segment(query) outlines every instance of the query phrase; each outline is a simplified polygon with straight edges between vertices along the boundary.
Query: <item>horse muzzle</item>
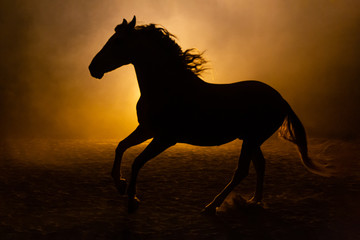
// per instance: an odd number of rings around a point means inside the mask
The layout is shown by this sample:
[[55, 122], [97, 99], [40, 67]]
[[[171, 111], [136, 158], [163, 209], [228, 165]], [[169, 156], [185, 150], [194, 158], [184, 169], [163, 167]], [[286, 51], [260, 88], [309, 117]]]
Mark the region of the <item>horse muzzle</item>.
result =
[[99, 71], [95, 70], [92, 64], [90, 64], [89, 69], [91, 76], [95, 78], [100, 79], [103, 77], [104, 73]]
[[101, 79], [102, 78], [104, 74], [103, 73], [93, 72], [90, 71], [92, 77], [99, 79]]

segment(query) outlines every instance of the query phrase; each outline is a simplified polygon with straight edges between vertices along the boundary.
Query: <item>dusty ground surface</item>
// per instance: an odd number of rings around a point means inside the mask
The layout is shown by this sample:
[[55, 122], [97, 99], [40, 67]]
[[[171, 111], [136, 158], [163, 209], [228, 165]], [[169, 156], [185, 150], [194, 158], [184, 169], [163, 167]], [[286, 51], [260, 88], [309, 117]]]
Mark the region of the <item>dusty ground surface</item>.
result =
[[[254, 170], [234, 191], [213, 217], [200, 215], [200, 211], [226, 184], [230, 180], [240, 152], [241, 141], [237, 141], [218, 147], [198, 147], [180, 144], [169, 149], [148, 163], [140, 172], [138, 183], [138, 196], [142, 200], [138, 213], [127, 214], [127, 198], [118, 194], [109, 175], [117, 140], [59, 140], [55, 139], [3, 140], [0, 147], [0, 239], [180, 239], [360, 239], [360, 160], [360, 143], [356, 141], [345, 141], [329, 139], [310, 139], [310, 153], [313, 158], [332, 163], [337, 171], [336, 176], [329, 178], [320, 177], [307, 172], [300, 162], [297, 153], [291, 144], [272, 137], [262, 148], [267, 161], [264, 208], [250, 208], [243, 205], [241, 199], [250, 197], [255, 185]], [[128, 178], [132, 160], [146, 145], [146, 143], [128, 150], [124, 156], [123, 173]]]

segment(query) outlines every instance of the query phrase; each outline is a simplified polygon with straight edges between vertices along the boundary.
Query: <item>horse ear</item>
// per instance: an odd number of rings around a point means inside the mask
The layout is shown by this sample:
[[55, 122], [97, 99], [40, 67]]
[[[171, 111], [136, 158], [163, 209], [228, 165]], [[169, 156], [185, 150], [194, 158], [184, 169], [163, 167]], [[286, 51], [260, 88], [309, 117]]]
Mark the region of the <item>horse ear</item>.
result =
[[123, 25], [127, 25], [128, 23], [126, 19], [124, 17], [122, 24]]
[[135, 15], [131, 21], [128, 26], [130, 27], [128, 28], [134, 28], [136, 24], [136, 17]]

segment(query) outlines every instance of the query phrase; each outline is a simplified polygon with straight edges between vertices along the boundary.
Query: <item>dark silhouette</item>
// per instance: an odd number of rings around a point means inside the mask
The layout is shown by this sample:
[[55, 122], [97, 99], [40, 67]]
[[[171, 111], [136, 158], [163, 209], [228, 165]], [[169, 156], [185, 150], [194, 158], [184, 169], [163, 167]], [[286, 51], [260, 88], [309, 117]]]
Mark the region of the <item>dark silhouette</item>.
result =
[[115, 28], [115, 32], [97, 55], [93, 59], [89, 67], [92, 76], [101, 79], [105, 73], [127, 64], [133, 64], [137, 75], [141, 96], [137, 104], [137, 112], [139, 125], [129, 136], [119, 143], [116, 152], [112, 173], [118, 191], [123, 195], [126, 190], [126, 180], [121, 178], [120, 169], [121, 161], [124, 151], [130, 147], [141, 143], [148, 139], [154, 138], [146, 148], [133, 162], [131, 179], [127, 191], [129, 199], [129, 212], [136, 211], [139, 201], [136, 195], [136, 180], [139, 170], [145, 163], [171, 146], [179, 142], [203, 146], [212, 146], [224, 144], [236, 139], [243, 140], [238, 166], [231, 181], [215, 199], [205, 207], [204, 212], [209, 213], [215, 213], [216, 207], [220, 206], [226, 197], [240, 181], [248, 175], [250, 161], [253, 161], [257, 175], [257, 184], [254, 196], [248, 203], [257, 204], [262, 200], [265, 162], [260, 146], [280, 127], [280, 136], [296, 144], [299, 150], [303, 164], [310, 171], [319, 174], [323, 174], [322, 168], [314, 163], [308, 156], [306, 134], [302, 124], [289, 105], [276, 90], [265, 84], [257, 81], [245, 81], [229, 84], [211, 84], [203, 81], [199, 76], [204, 67], [205, 60], [192, 49], [183, 51], [174, 40], [174, 36], [165, 29], [153, 24], [135, 27], [136, 21], [135, 15], [130, 24], [124, 19], [122, 23]]

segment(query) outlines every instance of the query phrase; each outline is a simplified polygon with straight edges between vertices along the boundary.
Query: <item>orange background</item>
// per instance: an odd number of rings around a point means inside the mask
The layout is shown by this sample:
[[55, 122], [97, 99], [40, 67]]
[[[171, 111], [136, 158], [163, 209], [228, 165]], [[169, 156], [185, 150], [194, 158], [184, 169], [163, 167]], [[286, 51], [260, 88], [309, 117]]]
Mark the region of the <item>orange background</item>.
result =
[[268, 1], [222, 0], [141, 1], [90, 0], [84, 1], [56, 0], [52, 1], [40, 0], [36, 1], [15, 0], [0, 3], [1, 26], [2, 30], [0, 70], [1, 82], [0, 94], [1, 135], [8, 137], [31, 136], [42, 137], [91, 138], [124, 137], [137, 126], [135, 107], [139, 92], [133, 67], [129, 65], [105, 75], [102, 80], [92, 79], [88, 71], [88, 66], [91, 60], [113, 33], [115, 26], [125, 18], [129, 20], [136, 14], [138, 24], [159, 23], [175, 35], [180, 46], [184, 49], [194, 47], [204, 52], [210, 68], [203, 76], [204, 80], [217, 83], [228, 83], [242, 80], [255, 79], [265, 82], [277, 89], [290, 104], [300, 117], [311, 136], [359, 137], [360, 69], [359, 65], [360, 41], [360, 2], [355, 0], [336, 1], [324, 0], [307, 1], [299, 0], [292, 1], [278, 0]]

